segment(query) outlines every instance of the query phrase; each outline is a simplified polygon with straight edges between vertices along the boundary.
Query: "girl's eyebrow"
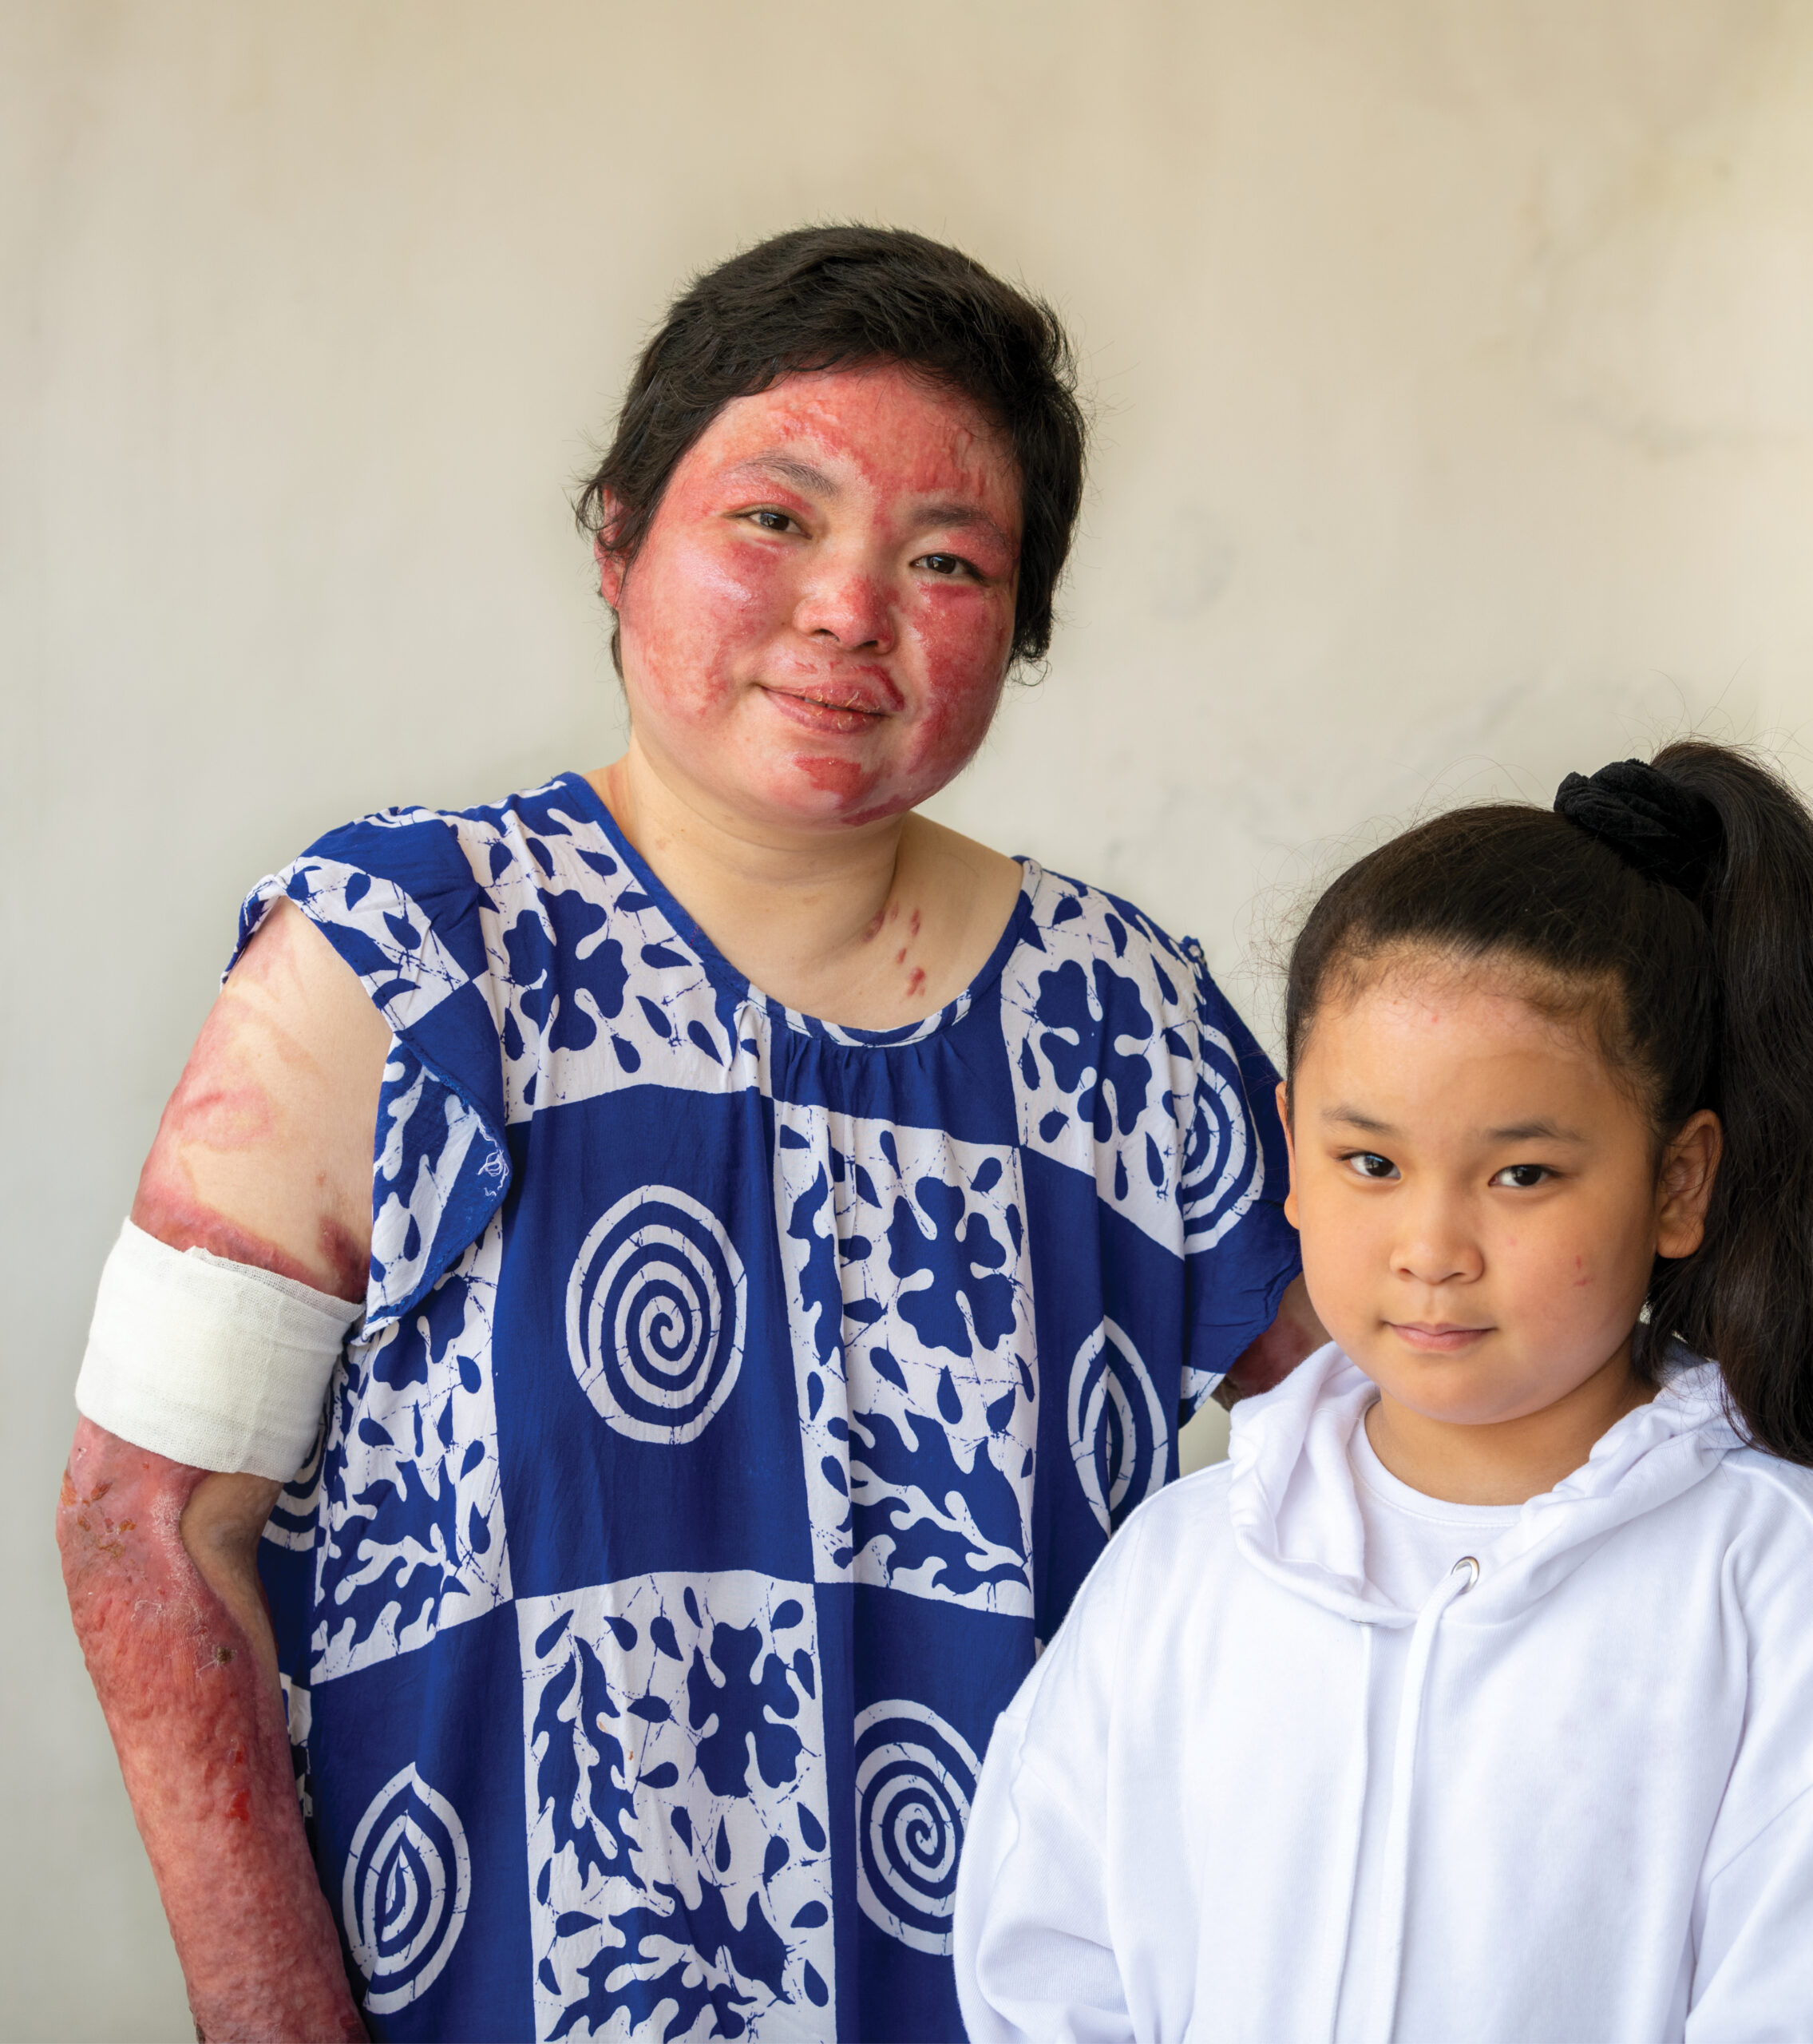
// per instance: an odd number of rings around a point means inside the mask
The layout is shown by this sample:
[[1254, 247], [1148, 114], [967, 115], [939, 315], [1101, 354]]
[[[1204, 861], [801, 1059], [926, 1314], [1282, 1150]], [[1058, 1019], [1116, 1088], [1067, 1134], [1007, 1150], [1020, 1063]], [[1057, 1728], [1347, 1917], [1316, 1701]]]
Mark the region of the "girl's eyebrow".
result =
[[[1587, 1136], [1542, 1117], [1483, 1130], [1484, 1139], [1496, 1143], [1538, 1141], [1579, 1145], [1587, 1142]], [[1320, 1118], [1324, 1123], [1341, 1124], [1372, 1135], [1390, 1138], [1400, 1132], [1392, 1125], [1364, 1113], [1352, 1105], [1340, 1103], [1322, 1109]]]
[[1388, 1136], [1397, 1133], [1393, 1126], [1363, 1113], [1356, 1107], [1344, 1103], [1326, 1107], [1322, 1110], [1320, 1118], [1324, 1122], [1341, 1123], [1371, 1134]]

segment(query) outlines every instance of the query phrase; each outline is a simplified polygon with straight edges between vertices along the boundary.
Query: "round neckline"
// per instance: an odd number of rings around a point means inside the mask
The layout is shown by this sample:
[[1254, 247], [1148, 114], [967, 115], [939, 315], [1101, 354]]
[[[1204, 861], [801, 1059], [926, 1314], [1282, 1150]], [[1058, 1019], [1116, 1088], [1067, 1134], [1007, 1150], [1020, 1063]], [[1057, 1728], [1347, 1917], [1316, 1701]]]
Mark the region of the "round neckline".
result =
[[1367, 1432], [1364, 1416], [1370, 1405], [1363, 1412], [1350, 1440], [1349, 1460], [1354, 1479], [1384, 1505], [1424, 1520], [1451, 1527], [1499, 1527], [1514, 1521], [1524, 1510], [1523, 1504], [1472, 1505], [1439, 1499], [1415, 1489], [1393, 1475], [1380, 1460]]
[[1030, 857], [1013, 855], [1022, 872], [1020, 889], [1006, 923], [989, 956], [968, 985], [947, 1004], [924, 1017], [893, 1029], [871, 1030], [832, 1022], [790, 1008], [762, 989], [732, 965], [631, 844], [588, 776], [576, 769], [556, 775], [556, 782], [582, 803], [588, 820], [599, 831], [679, 938], [692, 949], [709, 978], [739, 1001], [749, 1001], [783, 1020], [791, 1031], [845, 1048], [885, 1049], [908, 1048], [955, 1027], [999, 979], [1031, 917], [1033, 899], [1044, 873]]

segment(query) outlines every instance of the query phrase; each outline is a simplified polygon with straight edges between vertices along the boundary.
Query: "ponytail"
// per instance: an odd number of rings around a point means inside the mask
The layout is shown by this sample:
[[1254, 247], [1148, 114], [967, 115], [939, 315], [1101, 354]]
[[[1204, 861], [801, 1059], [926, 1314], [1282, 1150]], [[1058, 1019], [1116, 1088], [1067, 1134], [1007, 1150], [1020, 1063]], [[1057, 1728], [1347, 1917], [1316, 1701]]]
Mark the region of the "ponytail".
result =
[[1516, 803], [1486, 806], [1439, 816], [1388, 842], [1340, 877], [1315, 905], [1292, 951], [1286, 995], [1286, 1068], [1293, 1072], [1332, 980], [1356, 981], [1373, 958], [1407, 946], [1430, 947], [1461, 962], [1503, 957], [1533, 969], [1533, 996], [1553, 1012], [1593, 1019], [1607, 1058], [1634, 1081], [1661, 1147], [1703, 1107], [1719, 1114], [1724, 1139], [1700, 1247], [1688, 1258], [1657, 1260], [1632, 1352], [1634, 1367], [1653, 1377], [1670, 1339], [1719, 1361], [1735, 1420], [1757, 1447], [1813, 1466], [1813, 814], [1781, 776], [1748, 753], [1694, 739], [1669, 745], [1648, 768], [1635, 762], [1565, 782], [1556, 813]]
[[1724, 1138], [1701, 1247], [1690, 1258], [1658, 1263], [1649, 1293], [1649, 1325], [1719, 1361], [1736, 1414], [1756, 1444], [1795, 1462], [1813, 1464], [1813, 820], [1798, 794], [1775, 773], [1746, 753], [1691, 739], [1665, 747], [1653, 763], [1666, 777], [1710, 805], [1724, 838], [1699, 900], [1709, 933], [1718, 999], [1708, 1104], [1719, 1114]]

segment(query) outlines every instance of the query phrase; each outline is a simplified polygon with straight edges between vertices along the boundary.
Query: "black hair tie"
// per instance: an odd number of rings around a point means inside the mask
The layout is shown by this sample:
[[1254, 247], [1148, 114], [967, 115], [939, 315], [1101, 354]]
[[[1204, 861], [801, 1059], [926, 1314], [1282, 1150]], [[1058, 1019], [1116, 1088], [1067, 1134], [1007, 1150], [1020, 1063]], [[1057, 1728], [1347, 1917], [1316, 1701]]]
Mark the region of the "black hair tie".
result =
[[1648, 763], [1631, 759], [1609, 764], [1589, 778], [1570, 772], [1560, 785], [1553, 806], [1558, 814], [1613, 850], [1633, 869], [1698, 900], [1724, 848], [1724, 831], [1716, 810], [1708, 800]]

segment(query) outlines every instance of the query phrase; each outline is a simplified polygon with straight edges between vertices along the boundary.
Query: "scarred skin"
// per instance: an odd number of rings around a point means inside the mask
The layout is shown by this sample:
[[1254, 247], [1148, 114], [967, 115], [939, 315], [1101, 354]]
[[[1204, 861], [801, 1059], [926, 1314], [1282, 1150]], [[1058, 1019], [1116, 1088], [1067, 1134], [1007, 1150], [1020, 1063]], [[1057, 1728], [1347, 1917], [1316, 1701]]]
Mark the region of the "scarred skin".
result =
[[998, 703], [1013, 634], [1021, 518], [1018, 475], [1009, 449], [972, 406], [895, 365], [797, 376], [725, 406], [678, 467], [633, 562], [600, 552], [604, 592], [619, 611], [634, 730], [649, 757], [719, 814], [781, 834], [830, 824], [833, 839], [897, 818], [948, 783], [986, 735]]
[[[256, 1476], [203, 1472], [129, 1444], [81, 1420], [60, 1493], [56, 1526], [70, 1608], [171, 1926], [200, 2038], [267, 2044], [365, 2037], [300, 1820], [269, 1618], [255, 1572], [256, 1546], [279, 1485]], [[326, 941], [287, 905], [268, 919], [224, 989], [166, 1111], [132, 1210], [135, 1224], [180, 1250], [193, 1245], [293, 1277], [353, 1302], [362, 1297], [369, 1243], [370, 1158], [387, 1031]]]
[[975, 977], [1011, 913], [1022, 875], [1014, 861], [912, 812], [963, 770], [986, 735], [1000, 700], [1013, 637], [1020, 522], [1019, 477], [1009, 450], [972, 405], [895, 365], [794, 376], [726, 406], [679, 464], [633, 559], [600, 545], [600, 592], [618, 612], [631, 738], [624, 757], [592, 778], [618, 824], [731, 962], [768, 994], [801, 1011], [862, 1028], [893, 1028], [936, 1012]]
[[[961, 770], [984, 739], [999, 701], [1011, 644], [1020, 524], [1018, 476], [1000, 440], [968, 404], [895, 367], [799, 375], [726, 407], [679, 465], [634, 561], [600, 548], [601, 592], [619, 612], [632, 736], [624, 757], [589, 777], [622, 830], [722, 953], [767, 993], [800, 1010], [858, 1027], [891, 1028], [936, 1012], [974, 978], [1002, 934], [1021, 885], [1015, 862], [912, 812]], [[202, 2035], [273, 2044], [362, 2035], [299, 1818], [255, 1549], [278, 1487], [254, 1476], [204, 1475], [130, 1447], [83, 1422], [57, 1517], [72, 1610], [160, 1889]], [[222, 992], [164, 1117], [133, 1208], [137, 1225], [180, 1250], [194, 1246], [294, 1277], [354, 1303], [365, 1294], [374, 1128], [389, 1032], [327, 942], [285, 903], [262, 928]], [[1323, 1338], [1297, 1284], [1229, 1378], [1241, 1392], [1265, 1388]]]
[[[246, 1518], [261, 1526], [279, 1487], [262, 1480], [212, 1476], [132, 1447], [82, 1420], [58, 1498], [57, 1532], [71, 1609], [184, 1967], [198, 2038], [242, 2040], [358, 2039], [366, 2034], [349, 1991], [333, 1925], [303, 1838], [269, 1626], [244, 1568], [234, 1568]], [[227, 1537], [208, 1573], [196, 1564], [207, 1530]], [[196, 1514], [197, 1493], [212, 1487], [216, 1499]], [[249, 1502], [230, 1487], [257, 1485]]]

